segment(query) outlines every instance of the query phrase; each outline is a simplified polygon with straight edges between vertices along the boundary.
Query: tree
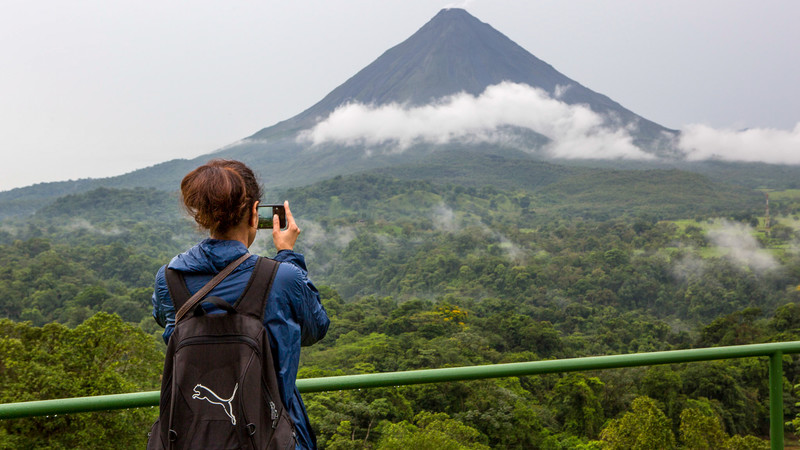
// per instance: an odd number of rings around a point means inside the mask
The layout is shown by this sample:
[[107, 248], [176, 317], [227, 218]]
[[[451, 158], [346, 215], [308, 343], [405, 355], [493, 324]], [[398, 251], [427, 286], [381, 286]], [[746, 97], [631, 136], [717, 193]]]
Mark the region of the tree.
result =
[[709, 408], [705, 411], [695, 408], [686, 408], [681, 412], [680, 437], [685, 449], [698, 450], [711, 450], [719, 448], [723, 445], [727, 438], [720, 420]]
[[596, 437], [605, 418], [599, 395], [604, 385], [600, 379], [595, 377], [589, 377], [580, 373], [570, 373], [559, 380], [553, 390], [549, 404], [556, 409], [556, 416], [561, 422], [565, 430], [571, 433], [592, 438]]
[[770, 449], [770, 443], [754, 436], [745, 436], [735, 435], [726, 440], [723, 449], [726, 450], [766, 450]]
[[[125, 323], [116, 315], [98, 313], [72, 330], [55, 323], [39, 328], [26, 323], [15, 323], [6, 319], [0, 321], [0, 403], [133, 392], [157, 389], [163, 358], [153, 338], [134, 326]], [[156, 409], [134, 409], [132, 410], [61, 415], [57, 417], [39, 417], [0, 421], [0, 444], [4, 440], [19, 448], [131, 448], [144, 446], [147, 431], [157, 415]]]
[[758, 308], [753, 307], [741, 310], [716, 319], [710, 324], [702, 329], [698, 345], [702, 347], [717, 346], [738, 345], [754, 343], [759, 341], [764, 331], [763, 327], [759, 326], [757, 320], [761, 315], [762, 311]]
[[682, 381], [678, 372], [674, 370], [669, 366], [653, 366], [648, 368], [646, 374], [641, 381], [640, 393], [657, 401], [663, 406], [663, 411], [677, 426], [679, 414], [682, 404], [679, 399], [682, 387]]
[[675, 437], [671, 429], [670, 421], [657, 406], [656, 402], [648, 397], [641, 396], [635, 399], [631, 406], [631, 411], [625, 413], [622, 418], [611, 420], [599, 435], [603, 443], [603, 448], [625, 450], [664, 450], [676, 448]]
[[489, 449], [484, 436], [478, 431], [450, 418], [446, 413], [432, 413], [423, 411], [414, 417], [413, 424], [405, 421], [395, 424], [384, 422], [381, 426], [381, 438], [378, 444], [378, 448], [388, 450], [404, 450], [420, 448], [434, 448], [438, 450]]

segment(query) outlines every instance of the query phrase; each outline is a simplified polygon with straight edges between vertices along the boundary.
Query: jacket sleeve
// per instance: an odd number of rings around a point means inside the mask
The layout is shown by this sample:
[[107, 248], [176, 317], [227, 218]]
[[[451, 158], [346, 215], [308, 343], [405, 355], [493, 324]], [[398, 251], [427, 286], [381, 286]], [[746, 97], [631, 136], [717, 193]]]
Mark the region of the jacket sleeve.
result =
[[165, 276], [165, 270], [166, 266], [162, 266], [156, 274], [154, 290], [151, 301], [153, 306], [153, 310], [152, 314], [156, 323], [166, 328], [162, 336], [165, 343], [168, 343], [169, 338], [174, 328], [175, 316], [175, 310], [167, 286]]
[[275, 260], [292, 265], [294, 274], [290, 283], [290, 292], [293, 314], [301, 328], [301, 346], [311, 345], [323, 338], [327, 332], [330, 322], [326, 311], [321, 303], [319, 292], [308, 277], [304, 256], [289, 250], [283, 250], [276, 256]]

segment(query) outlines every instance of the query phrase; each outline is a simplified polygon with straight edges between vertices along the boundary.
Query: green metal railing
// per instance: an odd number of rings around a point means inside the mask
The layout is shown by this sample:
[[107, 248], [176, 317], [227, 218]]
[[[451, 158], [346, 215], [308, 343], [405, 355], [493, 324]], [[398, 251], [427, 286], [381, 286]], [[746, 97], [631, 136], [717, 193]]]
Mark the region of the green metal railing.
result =
[[[784, 354], [800, 353], [800, 341], [746, 345], [592, 357], [477, 366], [340, 376], [297, 380], [298, 390], [303, 393], [419, 384], [568, 372], [584, 371], [752, 357], [769, 357], [770, 429], [771, 448], [776, 450], [784, 448], [783, 379], [782, 359]], [[26, 417], [154, 406], [158, 406], [160, 391], [147, 392], [25, 402], [0, 405], [0, 420]]]

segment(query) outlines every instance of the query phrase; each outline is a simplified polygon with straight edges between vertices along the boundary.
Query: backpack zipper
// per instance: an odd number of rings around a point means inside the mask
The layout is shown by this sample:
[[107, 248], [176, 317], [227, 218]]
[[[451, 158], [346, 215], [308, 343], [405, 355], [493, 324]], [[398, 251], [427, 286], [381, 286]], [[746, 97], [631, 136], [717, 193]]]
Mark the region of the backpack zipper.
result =
[[182, 340], [176, 348], [176, 351], [182, 347], [190, 345], [213, 344], [219, 344], [244, 343], [250, 346], [260, 355], [260, 349], [256, 340], [246, 335], [204, 335], [202, 336], [193, 336]]
[[269, 401], [270, 410], [271, 410], [272, 427], [274, 430], [277, 426], [277, 424], [279, 416], [275, 403], [273, 401]]
[[292, 433], [292, 440], [287, 444], [286, 449], [295, 448], [297, 447], [298, 443], [297, 435], [295, 430], [293, 428]]

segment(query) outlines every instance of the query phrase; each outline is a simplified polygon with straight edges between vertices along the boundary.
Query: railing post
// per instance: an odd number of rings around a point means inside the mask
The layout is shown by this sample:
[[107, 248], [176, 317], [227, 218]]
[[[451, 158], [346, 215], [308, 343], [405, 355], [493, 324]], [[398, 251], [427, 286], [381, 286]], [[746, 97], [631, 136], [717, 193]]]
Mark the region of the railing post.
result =
[[782, 450], [784, 447], [784, 426], [783, 403], [783, 395], [782, 391], [783, 383], [782, 352], [778, 351], [770, 354], [769, 369], [770, 416], [770, 441], [772, 450]]

